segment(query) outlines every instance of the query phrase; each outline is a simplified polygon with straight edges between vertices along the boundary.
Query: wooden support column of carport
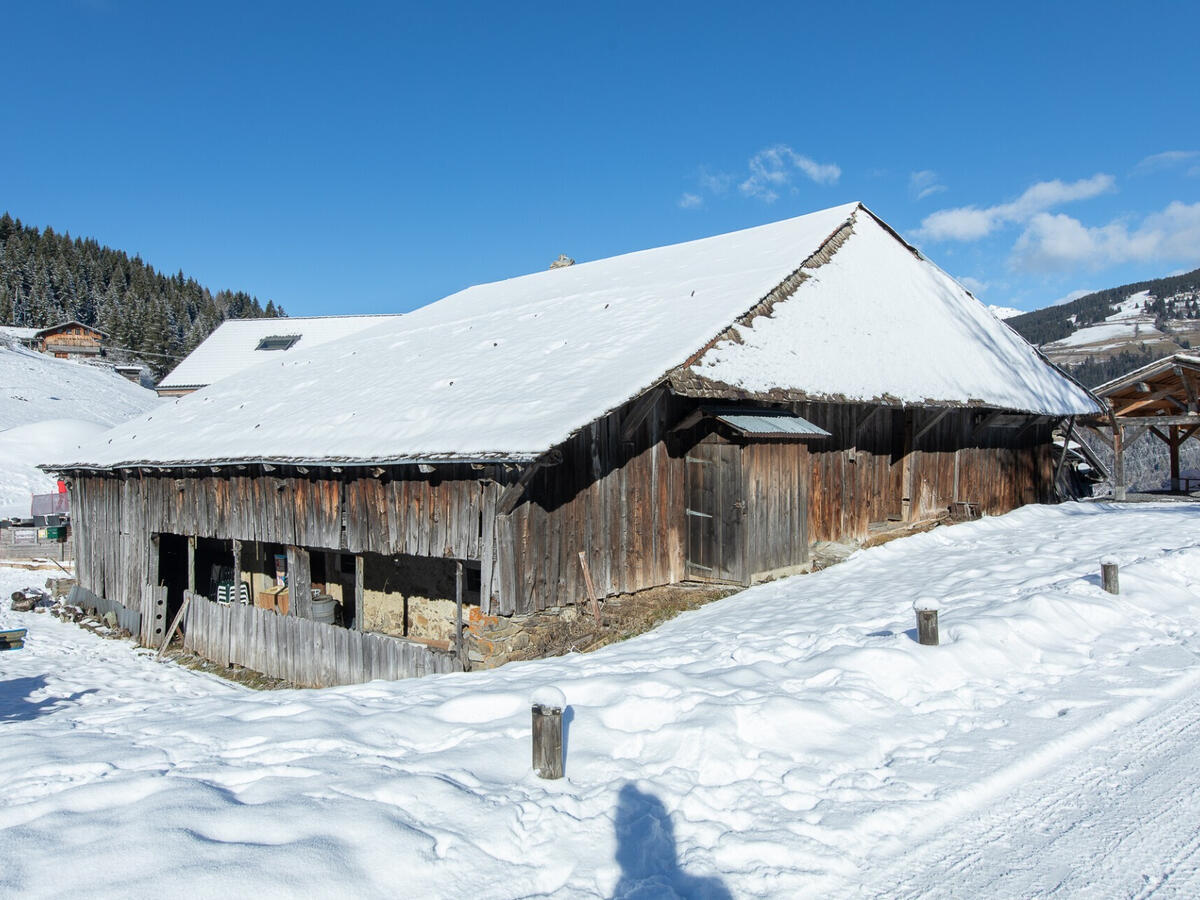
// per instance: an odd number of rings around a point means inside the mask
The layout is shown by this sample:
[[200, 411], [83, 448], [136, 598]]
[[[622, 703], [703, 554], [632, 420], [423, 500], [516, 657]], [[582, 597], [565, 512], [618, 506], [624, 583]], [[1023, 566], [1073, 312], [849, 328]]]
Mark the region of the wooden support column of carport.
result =
[[[1181, 485], [1179, 451], [1182, 444], [1200, 430], [1200, 399], [1197, 388], [1200, 377], [1200, 358], [1189, 354], [1175, 354], [1142, 367], [1096, 388], [1094, 393], [1108, 404], [1107, 418], [1095, 418], [1088, 424], [1094, 431], [1099, 427], [1111, 428], [1114, 463], [1112, 477], [1114, 499], [1123, 500], [1126, 495], [1124, 453], [1142, 435], [1150, 433], [1167, 444], [1170, 455], [1170, 489], [1179, 492]], [[1127, 434], [1126, 427], [1138, 428], [1133, 434]]]

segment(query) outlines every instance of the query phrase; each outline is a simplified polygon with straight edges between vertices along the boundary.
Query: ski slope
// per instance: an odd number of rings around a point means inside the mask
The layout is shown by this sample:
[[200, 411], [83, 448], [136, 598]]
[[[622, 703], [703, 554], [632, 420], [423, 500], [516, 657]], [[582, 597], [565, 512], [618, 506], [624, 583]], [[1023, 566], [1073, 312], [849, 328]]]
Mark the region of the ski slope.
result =
[[[1195, 688], [1200, 683], [1200, 504], [1086, 504], [1039, 507], [934, 531], [866, 551], [819, 573], [760, 586], [686, 614], [650, 633], [588, 655], [508, 665], [498, 670], [311, 691], [253, 692], [33, 613], [0, 612], [0, 627], [29, 626], [26, 649], [3, 655], [0, 859], [9, 892], [29, 897], [290, 896], [765, 896], [796, 897], [1194, 894], [1197, 821]], [[544, 782], [530, 773], [530, 695], [547, 684], [561, 689], [569, 703], [565, 779]], [[942, 647], [920, 647], [912, 637], [914, 601], [941, 607]], [[1121, 564], [1122, 595], [1107, 595], [1098, 586], [1098, 559], [1108, 554]], [[0, 568], [0, 597], [31, 580], [28, 574]]]

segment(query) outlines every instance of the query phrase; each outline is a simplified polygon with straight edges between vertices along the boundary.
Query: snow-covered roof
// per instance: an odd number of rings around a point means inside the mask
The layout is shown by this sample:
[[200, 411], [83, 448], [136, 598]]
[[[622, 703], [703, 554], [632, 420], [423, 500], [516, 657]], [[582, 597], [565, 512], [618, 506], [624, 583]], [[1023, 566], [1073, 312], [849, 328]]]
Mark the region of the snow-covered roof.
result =
[[[292, 351], [113, 430], [83, 452], [53, 463], [59, 468], [239, 462], [375, 463], [426, 460], [532, 460], [584, 426], [646, 390], [703, 352], [693, 371], [748, 391], [805, 393], [813, 398], [910, 403], [978, 404], [1058, 416], [1099, 410], [1092, 396], [1041, 360], [1034, 350], [947, 275], [924, 259], [859, 204], [850, 204], [755, 228], [472, 287], [411, 313], [307, 352]], [[717, 341], [742, 317], [799, 273], [807, 276], [792, 295], [741, 329], [738, 341]], [[829, 258], [830, 237], [849, 223], [854, 230]]]
[[[157, 385], [161, 389], [179, 389], [203, 387], [258, 364], [281, 352], [303, 351], [396, 320], [397, 315], [356, 315], [350, 316], [293, 317], [227, 320], [220, 325]], [[282, 350], [258, 349], [263, 339], [284, 336], [299, 338]]]

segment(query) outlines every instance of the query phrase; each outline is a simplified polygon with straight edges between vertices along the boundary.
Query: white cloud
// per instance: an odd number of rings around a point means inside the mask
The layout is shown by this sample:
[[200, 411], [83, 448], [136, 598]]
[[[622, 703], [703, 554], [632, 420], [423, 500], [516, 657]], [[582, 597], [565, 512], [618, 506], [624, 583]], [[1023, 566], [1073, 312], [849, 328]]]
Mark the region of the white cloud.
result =
[[712, 194], [717, 195], [726, 193], [732, 185], [733, 176], [726, 173], [718, 172], [714, 173], [702, 168], [698, 177], [699, 187]]
[[793, 177], [797, 172], [819, 184], [833, 184], [840, 178], [841, 170], [836, 164], [828, 163], [822, 164], [796, 152], [790, 147], [780, 144], [765, 149], [754, 155], [748, 163], [749, 176], [739, 184], [739, 189], [744, 195], [758, 198], [770, 204], [779, 198], [779, 191], [791, 187]]
[[783, 144], [778, 144], [762, 150], [749, 159], [746, 173], [740, 175], [700, 168], [696, 176], [697, 190], [683, 193], [677, 204], [683, 208], [697, 208], [703, 205], [705, 196], [719, 196], [727, 193], [735, 183], [744, 196], [757, 198], [769, 203], [776, 201], [784, 190], [794, 190], [793, 181], [797, 176], [807, 178], [818, 184], [834, 184], [842, 176], [840, 167], [832, 163], [819, 163]]
[[979, 296], [988, 288], [989, 284], [985, 282], [970, 276], [964, 276], [957, 279], [961, 284], [974, 295]]
[[1035, 216], [1062, 204], [1092, 198], [1115, 189], [1115, 180], [1112, 175], [1098, 174], [1089, 178], [1071, 182], [1064, 182], [1058, 179], [1032, 185], [1014, 201], [985, 208], [971, 206], [938, 210], [925, 218], [916, 233], [917, 238], [934, 241], [974, 241], [984, 237], [1006, 224], [1025, 223]]
[[910, 174], [909, 183], [909, 191], [918, 201], [927, 197], [947, 190], [946, 186], [938, 182], [938, 174], [932, 170], [921, 170]]
[[973, 241], [987, 236], [997, 225], [996, 217], [991, 210], [980, 209], [972, 207], [964, 207], [936, 211], [926, 217], [917, 233], [918, 238], [936, 241], [954, 240], [961, 241]]
[[1187, 175], [1193, 175], [1200, 174], [1200, 167], [1194, 164], [1200, 161], [1200, 151], [1192, 150], [1171, 150], [1148, 156], [1141, 160], [1134, 169], [1134, 174], [1142, 175], [1170, 169], [1182, 165], [1189, 165]]
[[1126, 262], [1167, 261], [1200, 262], [1200, 203], [1188, 204], [1173, 202], [1164, 209], [1147, 216], [1134, 228], [1119, 219], [1099, 227], [1089, 227], [1065, 214], [1040, 213], [1032, 217], [1013, 249], [1011, 263], [1018, 268], [1036, 271], [1057, 271], [1081, 268], [1099, 269]]

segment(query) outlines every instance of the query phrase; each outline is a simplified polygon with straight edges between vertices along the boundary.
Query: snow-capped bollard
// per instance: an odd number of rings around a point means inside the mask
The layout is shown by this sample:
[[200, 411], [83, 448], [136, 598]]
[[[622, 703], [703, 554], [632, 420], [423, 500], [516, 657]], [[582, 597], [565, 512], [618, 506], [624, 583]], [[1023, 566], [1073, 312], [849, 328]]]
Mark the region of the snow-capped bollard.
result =
[[1114, 558], [1110, 557], [1101, 558], [1101, 579], [1103, 589], [1109, 593], [1114, 595], [1120, 593], [1119, 584], [1118, 563]]
[[562, 779], [564, 772], [563, 747], [563, 711], [566, 705], [563, 693], [555, 687], [546, 686], [536, 690], [532, 697], [532, 767], [538, 776], [545, 779]]
[[937, 646], [939, 642], [938, 625], [938, 612], [936, 600], [930, 598], [920, 598], [913, 605], [917, 622], [918, 642], [923, 645]]

